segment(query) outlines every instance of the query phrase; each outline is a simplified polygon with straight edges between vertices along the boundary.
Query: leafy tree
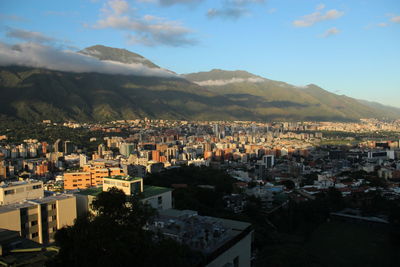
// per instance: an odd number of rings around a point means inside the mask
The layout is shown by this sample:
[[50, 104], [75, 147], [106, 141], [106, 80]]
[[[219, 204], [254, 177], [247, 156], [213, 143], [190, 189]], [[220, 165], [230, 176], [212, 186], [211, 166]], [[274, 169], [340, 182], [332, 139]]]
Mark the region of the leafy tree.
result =
[[73, 226], [65, 227], [56, 232], [55, 239], [57, 244], [60, 248], [60, 252], [54, 259], [47, 263], [48, 266], [169, 266], [192, 266], [198, 264], [202, 259], [201, 255], [192, 251], [187, 247], [165, 237], [161, 234], [145, 230], [146, 223], [150, 222], [155, 213], [153, 209], [134, 198], [126, 197], [122, 191], [115, 188], [107, 192], [100, 193], [93, 204], [93, 209], [97, 212], [97, 216], [89, 215], [78, 218]]

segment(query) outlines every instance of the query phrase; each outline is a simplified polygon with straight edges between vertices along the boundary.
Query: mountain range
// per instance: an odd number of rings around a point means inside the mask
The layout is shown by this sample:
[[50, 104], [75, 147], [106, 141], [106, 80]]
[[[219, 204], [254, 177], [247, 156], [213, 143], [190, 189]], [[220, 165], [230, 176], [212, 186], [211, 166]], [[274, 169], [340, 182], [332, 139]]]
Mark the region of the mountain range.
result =
[[210, 71], [179, 75], [164, 69], [142, 56], [127, 50], [96, 45], [79, 51], [81, 55], [105, 62], [112, 62], [129, 66], [143, 66], [151, 70], [163, 71], [169, 75], [146, 75], [102, 73], [94, 71], [90, 72], [75, 72], [12, 64], [0, 66], [0, 114], [15, 119], [39, 121], [46, 119], [57, 121], [73, 120], [78, 121], [101, 121], [119, 119], [130, 119], [147, 117], [165, 119], [206, 120], [290, 120], [345, 121], [353, 121], [362, 118], [385, 118], [394, 119], [400, 117], [400, 109], [331, 93], [313, 84], [302, 87], [297, 87], [284, 82], [271, 80], [243, 71], [228, 71], [215, 69]]

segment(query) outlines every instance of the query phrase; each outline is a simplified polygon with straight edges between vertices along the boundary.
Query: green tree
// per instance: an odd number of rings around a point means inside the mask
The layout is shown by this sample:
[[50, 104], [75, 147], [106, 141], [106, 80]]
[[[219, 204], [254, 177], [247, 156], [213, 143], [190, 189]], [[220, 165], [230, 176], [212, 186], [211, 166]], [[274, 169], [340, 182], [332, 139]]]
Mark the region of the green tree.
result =
[[148, 205], [143, 204], [135, 198], [126, 197], [122, 191], [114, 188], [107, 192], [100, 193], [93, 204], [93, 209], [97, 212], [97, 216], [89, 215], [78, 218], [73, 226], [65, 227], [56, 232], [55, 239], [57, 244], [60, 248], [60, 252], [54, 259], [47, 263], [48, 266], [167, 266], [164, 264], [172, 264], [169, 266], [193, 266], [203, 259], [200, 254], [192, 252], [189, 248], [170, 239], [164, 238], [162, 234], [145, 230], [145, 225], [150, 222], [155, 213]]

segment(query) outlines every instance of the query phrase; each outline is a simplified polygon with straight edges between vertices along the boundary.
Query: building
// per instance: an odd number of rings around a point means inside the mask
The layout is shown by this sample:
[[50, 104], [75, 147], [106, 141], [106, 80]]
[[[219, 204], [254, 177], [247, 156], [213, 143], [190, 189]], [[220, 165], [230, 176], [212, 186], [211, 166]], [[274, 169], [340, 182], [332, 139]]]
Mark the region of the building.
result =
[[34, 180], [24, 180], [26, 181], [12, 182], [7, 183], [5, 182], [0, 183], [0, 205], [6, 205], [32, 199], [42, 198], [44, 197], [43, 182]]
[[123, 191], [127, 195], [137, 195], [143, 203], [147, 203], [154, 208], [159, 210], [170, 209], [172, 208], [172, 189], [163, 187], [153, 186], [147, 186], [143, 185], [143, 178], [134, 178], [127, 176], [115, 176], [105, 178], [102, 187], [92, 187], [75, 193], [77, 200], [77, 209], [78, 215], [84, 214], [91, 211], [90, 205], [97, 195], [104, 191], [108, 191], [110, 188], [115, 187]]
[[73, 153], [75, 149], [75, 148], [72, 142], [70, 141], [65, 141], [64, 144], [64, 153], [65, 155], [69, 155]]
[[132, 143], [122, 143], [119, 148], [120, 154], [126, 157], [127, 159], [135, 150], [135, 145]]
[[188, 246], [192, 249], [203, 253], [206, 261], [199, 265], [208, 267], [235, 266], [251, 267], [251, 244], [254, 231], [249, 223], [206, 216], [199, 216], [196, 211], [168, 209], [159, 211], [159, 215], [149, 227], [150, 230], [159, 231], [168, 237]]
[[25, 202], [17, 202], [12, 204], [0, 206], [0, 228], [2, 228], [19, 232], [22, 237], [44, 244], [54, 241], [54, 234], [57, 230], [69, 225], [73, 225], [74, 221], [76, 218], [76, 198], [71, 195], [61, 194], [42, 198], [24, 201]]
[[68, 172], [64, 173], [64, 189], [68, 190], [81, 189], [87, 188], [92, 186], [96, 186], [95, 181], [92, 181], [92, 177], [91, 172]]
[[267, 168], [272, 168], [274, 165], [274, 155], [264, 155], [262, 159], [262, 165], [263, 163], [266, 167]]
[[63, 152], [63, 144], [61, 139], [57, 139], [54, 144], [53, 147], [53, 152]]
[[142, 192], [143, 192], [143, 179], [141, 178], [135, 178], [128, 176], [114, 176], [110, 177], [105, 177], [103, 180], [103, 191], [107, 191], [113, 187], [115, 187], [121, 190], [127, 195], [137, 195]]
[[19, 232], [0, 228], [0, 262], [2, 266], [45, 266], [47, 261], [49, 260], [57, 254], [59, 250], [58, 248], [52, 246], [46, 247], [31, 240], [24, 238], [20, 237]]
[[115, 164], [115, 162], [103, 160], [98, 161], [91, 161], [91, 164], [83, 165], [83, 171], [75, 172], [64, 172], [64, 189], [68, 190], [83, 189], [95, 186], [101, 186], [105, 177], [120, 176], [125, 175], [124, 169], [118, 167], [118, 164]]
[[56, 230], [68, 225], [72, 225], [76, 217], [76, 198], [71, 195], [61, 194], [44, 197], [43, 183], [39, 181], [29, 180], [11, 183], [3, 183], [0, 187], [0, 228], [16, 231], [20, 233], [21, 237], [29, 239], [42, 244], [48, 243], [54, 241], [54, 234]]

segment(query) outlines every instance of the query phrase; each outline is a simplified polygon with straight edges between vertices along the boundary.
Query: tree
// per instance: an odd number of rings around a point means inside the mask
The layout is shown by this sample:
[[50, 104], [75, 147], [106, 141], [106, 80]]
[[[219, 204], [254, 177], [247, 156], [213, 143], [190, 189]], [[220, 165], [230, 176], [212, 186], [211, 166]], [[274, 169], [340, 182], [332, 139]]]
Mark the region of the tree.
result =
[[97, 216], [89, 215], [78, 218], [73, 226], [65, 227], [56, 232], [55, 237], [56, 243], [60, 248], [60, 252], [54, 259], [47, 263], [47, 266], [165, 266], [165, 263], [170, 263], [176, 266], [191, 266], [202, 257], [193, 252], [189, 248], [170, 239], [164, 238], [162, 234], [153, 233], [144, 229], [145, 224], [150, 222], [155, 213], [153, 209], [134, 198], [128, 197], [120, 190], [114, 188], [109, 191], [100, 193], [93, 203], [93, 209], [97, 212]]

